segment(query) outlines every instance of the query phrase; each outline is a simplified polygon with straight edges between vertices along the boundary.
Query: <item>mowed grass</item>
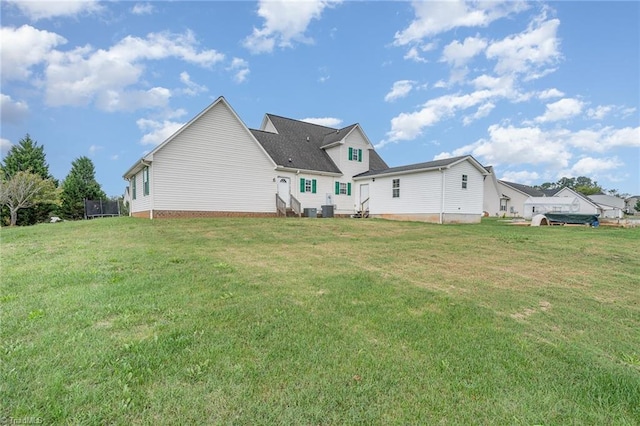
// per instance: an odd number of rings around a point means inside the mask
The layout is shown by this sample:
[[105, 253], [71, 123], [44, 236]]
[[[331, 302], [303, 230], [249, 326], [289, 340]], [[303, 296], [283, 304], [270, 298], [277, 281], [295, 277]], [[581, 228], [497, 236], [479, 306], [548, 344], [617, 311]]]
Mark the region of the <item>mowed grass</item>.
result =
[[149, 220], [118, 218], [1, 229], [1, 417], [8, 420], [37, 419], [46, 424], [468, 424], [640, 424], [640, 228], [513, 227], [491, 219], [479, 225], [438, 225], [350, 219], [253, 219]]

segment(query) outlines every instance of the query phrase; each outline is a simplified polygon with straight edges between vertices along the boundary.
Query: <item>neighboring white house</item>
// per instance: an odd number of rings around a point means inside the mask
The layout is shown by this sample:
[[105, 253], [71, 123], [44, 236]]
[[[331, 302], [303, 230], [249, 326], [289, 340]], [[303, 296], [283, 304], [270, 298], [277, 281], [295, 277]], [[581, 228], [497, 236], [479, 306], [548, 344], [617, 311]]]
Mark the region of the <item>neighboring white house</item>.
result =
[[640, 199], [640, 195], [635, 195], [637, 196], [632, 196], [625, 199], [625, 213], [629, 215], [633, 215], [640, 214], [640, 212], [636, 211], [635, 208], [637, 204]]
[[487, 170], [471, 156], [463, 156], [453, 158], [366, 172], [354, 177], [358, 202], [365, 211], [367, 203], [370, 217], [400, 220], [414, 220], [441, 223], [480, 223], [483, 211], [484, 178], [488, 175]]
[[489, 173], [470, 155], [390, 169], [376, 152], [358, 123], [339, 129], [318, 125], [266, 113], [259, 129], [248, 129], [224, 98], [220, 97], [166, 140], [131, 166], [123, 176], [129, 183], [130, 215], [139, 217], [274, 216], [278, 214], [278, 202], [299, 211], [309, 208], [321, 211], [323, 206], [333, 206], [333, 214], [348, 216], [360, 211], [370, 211], [371, 216], [439, 222], [480, 222], [483, 202], [483, 178]]
[[510, 198], [503, 193], [496, 177], [492, 166], [485, 167], [488, 174], [484, 179], [483, 210], [485, 215], [490, 216], [499, 216], [506, 215], [508, 211]]
[[571, 213], [579, 214], [598, 214], [602, 218], [602, 209], [594, 202], [587, 197], [571, 189], [571, 188], [566, 187], [556, 191], [553, 197], [568, 198], [572, 199], [577, 198], [579, 203], [579, 208], [575, 211]]
[[609, 218], [620, 218], [624, 217], [625, 204], [625, 200], [621, 198], [614, 196], [603, 194], [596, 194], [588, 196], [588, 198], [597, 204], [600, 208], [602, 212], [600, 217]]
[[[498, 191], [500, 195], [499, 216], [505, 215], [511, 217], [523, 217], [525, 210], [525, 202], [531, 197], [543, 197], [547, 195], [541, 191], [529, 186], [501, 180], [497, 180]], [[496, 206], [493, 206], [493, 211], [495, 211]]]

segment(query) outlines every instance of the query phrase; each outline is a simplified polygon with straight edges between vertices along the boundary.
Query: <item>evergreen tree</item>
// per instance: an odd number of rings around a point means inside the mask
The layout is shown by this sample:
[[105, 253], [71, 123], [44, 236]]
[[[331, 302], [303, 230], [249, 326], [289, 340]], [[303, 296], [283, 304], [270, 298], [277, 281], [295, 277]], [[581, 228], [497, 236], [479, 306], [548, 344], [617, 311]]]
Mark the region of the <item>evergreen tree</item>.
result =
[[[44, 180], [51, 179], [57, 188], [58, 182], [49, 174], [49, 166], [46, 161], [44, 150], [44, 146], [38, 145], [37, 141], [32, 140], [28, 133], [26, 136], [10, 149], [1, 166], [1, 177], [8, 181], [20, 171], [33, 173], [39, 176]], [[47, 220], [51, 212], [55, 207], [53, 204], [41, 202], [23, 210], [18, 221], [18, 225], [30, 225]], [[7, 207], [2, 209], [1, 217], [3, 221], [7, 221], [10, 215]]]
[[95, 168], [93, 162], [87, 157], [82, 156], [72, 162], [72, 168], [62, 184], [61, 203], [60, 212], [62, 216], [68, 219], [80, 219], [84, 217], [84, 200], [105, 200], [108, 198], [95, 178]]

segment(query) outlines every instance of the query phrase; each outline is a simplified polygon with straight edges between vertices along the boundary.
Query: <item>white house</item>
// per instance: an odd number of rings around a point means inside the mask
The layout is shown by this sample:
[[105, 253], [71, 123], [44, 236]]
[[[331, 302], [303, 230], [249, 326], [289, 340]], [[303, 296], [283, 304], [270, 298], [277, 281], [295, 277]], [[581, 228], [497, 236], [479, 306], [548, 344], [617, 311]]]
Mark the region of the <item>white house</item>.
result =
[[640, 212], [636, 211], [635, 208], [637, 204], [640, 199], [640, 195], [635, 195], [637, 196], [632, 196], [625, 199], [625, 213], [631, 215], [633, 215], [640, 214]]
[[400, 167], [389, 168], [376, 152], [360, 125], [355, 124], [339, 129], [304, 122], [266, 113], [259, 129], [248, 129], [224, 98], [220, 97], [166, 140], [133, 164], [122, 176], [129, 182], [130, 214], [137, 217], [274, 216], [291, 209], [298, 214], [306, 208], [322, 211], [323, 206], [332, 206], [334, 215], [350, 216], [359, 211], [369, 211], [370, 216], [438, 222], [479, 222], [482, 214], [483, 196], [483, 178], [489, 173], [471, 155]]
[[483, 213], [484, 178], [488, 175], [487, 170], [470, 155], [441, 160], [365, 172], [354, 177], [357, 200], [363, 211], [368, 207], [370, 217], [401, 220], [415, 220], [439, 223], [479, 223]]
[[332, 203], [335, 215], [351, 215], [355, 210], [352, 176], [374, 169], [383, 169], [388, 167], [375, 151], [360, 126], [356, 123], [340, 130], [267, 114], [259, 130], [250, 130], [242, 121], [224, 98], [220, 97], [166, 140], [131, 166], [123, 176], [129, 183], [131, 200], [130, 211], [132, 216], [149, 218], [168, 217], [246, 216], [273, 216], [277, 214], [276, 193], [288, 207], [320, 209], [323, 204]]
[[605, 194], [594, 194], [587, 197], [592, 201], [596, 203], [601, 209], [601, 217], [608, 218], [624, 218], [625, 200], [618, 197]]

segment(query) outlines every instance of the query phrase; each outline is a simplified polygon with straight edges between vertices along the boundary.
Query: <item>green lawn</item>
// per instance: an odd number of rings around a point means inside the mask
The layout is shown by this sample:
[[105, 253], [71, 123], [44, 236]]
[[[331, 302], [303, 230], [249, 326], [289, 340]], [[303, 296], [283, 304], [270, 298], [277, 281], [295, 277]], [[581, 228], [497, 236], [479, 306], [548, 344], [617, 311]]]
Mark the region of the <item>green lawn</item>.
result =
[[640, 424], [640, 228], [513, 227], [491, 218], [480, 225], [446, 225], [350, 219], [246, 219], [150, 220], [118, 218], [0, 230], [2, 262], [0, 416], [6, 422], [33, 418], [48, 424], [508, 424], [513, 425]]

